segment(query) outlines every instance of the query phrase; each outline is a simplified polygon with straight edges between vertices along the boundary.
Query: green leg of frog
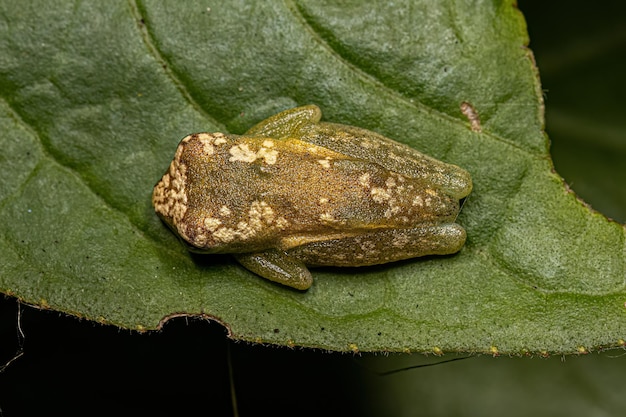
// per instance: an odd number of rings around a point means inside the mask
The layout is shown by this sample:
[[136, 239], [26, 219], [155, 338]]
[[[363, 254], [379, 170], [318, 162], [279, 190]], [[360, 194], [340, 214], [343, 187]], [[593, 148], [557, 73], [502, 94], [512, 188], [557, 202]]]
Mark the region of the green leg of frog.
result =
[[464, 244], [466, 239], [466, 232], [459, 224], [447, 224], [409, 229], [392, 229], [376, 231], [355, 236], [332, 240], [309, 243], [292, 249], [286, 252], [292, 257], [300, 260], [305, 264], [311, 266], [342, 266], [346, 267], [375, 265], [429, 255], [445, 255], [458, 252]]
[[315, 105], [308, 105], [287, 110], [270, 117], [262, 121], [248, 130], [244, 135], [251, 136], [258, 136], [279, 139], [287, 137], [293, 137], [296, 132], [305, 125], [314, 124], [320, 121], [321, 117], [321, 110]]
[[457, 224], [448, 224], [410, 229], [397, 229], [377, 231], [344, 238], [310, 243], [285, 251], [278, 249], [271, 249], [255, 253], [239, 254], [233, 255], [239, 263], [247, 269], [269, 280], [304, 291], [312, 286], [313, 279], [306, 265], [315, 266], [345, 266], [349, 267], [381, 264], [400, 260], [429, 255], [444, 255], [454, 253], [460, 250], [466, 239], [465, 230]]
[[294, 288], [301, 290], [306, 290], [312, 285], [313, 281], [311, 274], [303, 262], [290, 256], [284, 251], [277, 249], [270, 249], [265, 251], [251, 254], [235, 254], [233, 255], [238, 262], [247, 269], [269, 280]]

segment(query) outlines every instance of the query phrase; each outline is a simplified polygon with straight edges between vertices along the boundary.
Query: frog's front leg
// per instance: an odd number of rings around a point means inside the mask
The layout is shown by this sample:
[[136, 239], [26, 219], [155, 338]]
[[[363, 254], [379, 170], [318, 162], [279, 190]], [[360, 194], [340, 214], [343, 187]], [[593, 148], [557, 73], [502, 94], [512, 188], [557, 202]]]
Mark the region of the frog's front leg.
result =
[[277, 139], [294, 136], [297, 131], [304, 125], [318, 123], [322, 116], [320, 108], [315, 105], [306, 105], [281, 112], [262, 121], [249, 129], [245, 134], [248, 136], [257, 136]]
[[312, 285], [313, 279], [310, 272], [307, 268], [304, 263], [294, 258], [282, 250], [276, 249], [269, 249], [265, 251], [255, 253], [235, 254], [233, 255], [238, 262], [247, 269], [269, 280], [301, 290], [306, 290]]
[[424, 225], [411, 229], [387, 229], [377, 230], [353, 236], [309, 243], [290, 249], [288, 254], [311, 266], [342, 266], [346, 267], [374, 265], [429, 255], [444, 255], [458, 252], [464, 244], [466, 239], [466, 232], [461, 226], [455, 223], [437, 225]]

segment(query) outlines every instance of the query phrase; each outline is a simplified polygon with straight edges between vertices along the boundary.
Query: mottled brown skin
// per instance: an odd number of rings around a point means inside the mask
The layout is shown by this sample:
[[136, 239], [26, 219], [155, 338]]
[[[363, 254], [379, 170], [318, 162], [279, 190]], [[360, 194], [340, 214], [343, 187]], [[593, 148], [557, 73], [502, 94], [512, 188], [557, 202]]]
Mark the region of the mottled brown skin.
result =
[[232, 253], [243, 266], [268, 279], [299, 289], [308, 289], [313, 281], [306, 265], [359, 266], [378, 264], [425, 255], [455, 253], [464, 245], [465, 230], [454, 222], [459, 212], [459, 200], [470, 193], [472, 186], [469, 174], [461, 168], [436, 160], [373, 132], [355, 127], [319, 122], [322, 112], [315, 106], [311, 105], [288, 110], [263, 121], [241, 136], [216, 133], [199, 133], [188, 136], [181, 141], [169, 170], [155, 187], [153, 197], [156, 213], [195, 251], [206, 253]]

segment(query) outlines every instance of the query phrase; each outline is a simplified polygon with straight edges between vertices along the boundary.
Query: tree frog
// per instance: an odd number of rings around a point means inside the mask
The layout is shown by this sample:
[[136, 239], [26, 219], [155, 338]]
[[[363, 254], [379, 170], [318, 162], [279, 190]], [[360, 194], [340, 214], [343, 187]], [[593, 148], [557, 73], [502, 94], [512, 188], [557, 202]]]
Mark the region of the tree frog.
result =
[[194, 251], [204, 253], [230, 253], [245, 268], [267, 279], [301, 290], [307, 290], [314, 281], [306, 266], [366, 266], [428, 255], [452, 254], [460, 250], [466, 240], [466, 231], [454, 222], [459, 212], [459, 200], [471, 193], [472, 183], [469, 172], [456, 166], [442, 162], [374, 132], [352, 126], [321, 122], [321, 110], [314, 104], [283, 111], [255, 125], [243, 135], [215, 133], [194, 133], [182, 139], [168, 170], [154, 188], [152, 201], [158, 216]]

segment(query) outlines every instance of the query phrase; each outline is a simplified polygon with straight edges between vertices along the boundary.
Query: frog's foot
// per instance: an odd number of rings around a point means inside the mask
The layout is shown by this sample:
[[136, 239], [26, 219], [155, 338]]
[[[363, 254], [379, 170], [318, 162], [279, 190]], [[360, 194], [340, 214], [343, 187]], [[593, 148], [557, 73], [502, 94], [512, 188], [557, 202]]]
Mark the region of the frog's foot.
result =
[[269, 280], [301, 290], [306, 290], [312, 285], [313, 279], [305, 264], [281, 250], [275, 249], [269, 249], [263, 252], [239, 254], [233, 254], [236, 260], [247, 269]]

